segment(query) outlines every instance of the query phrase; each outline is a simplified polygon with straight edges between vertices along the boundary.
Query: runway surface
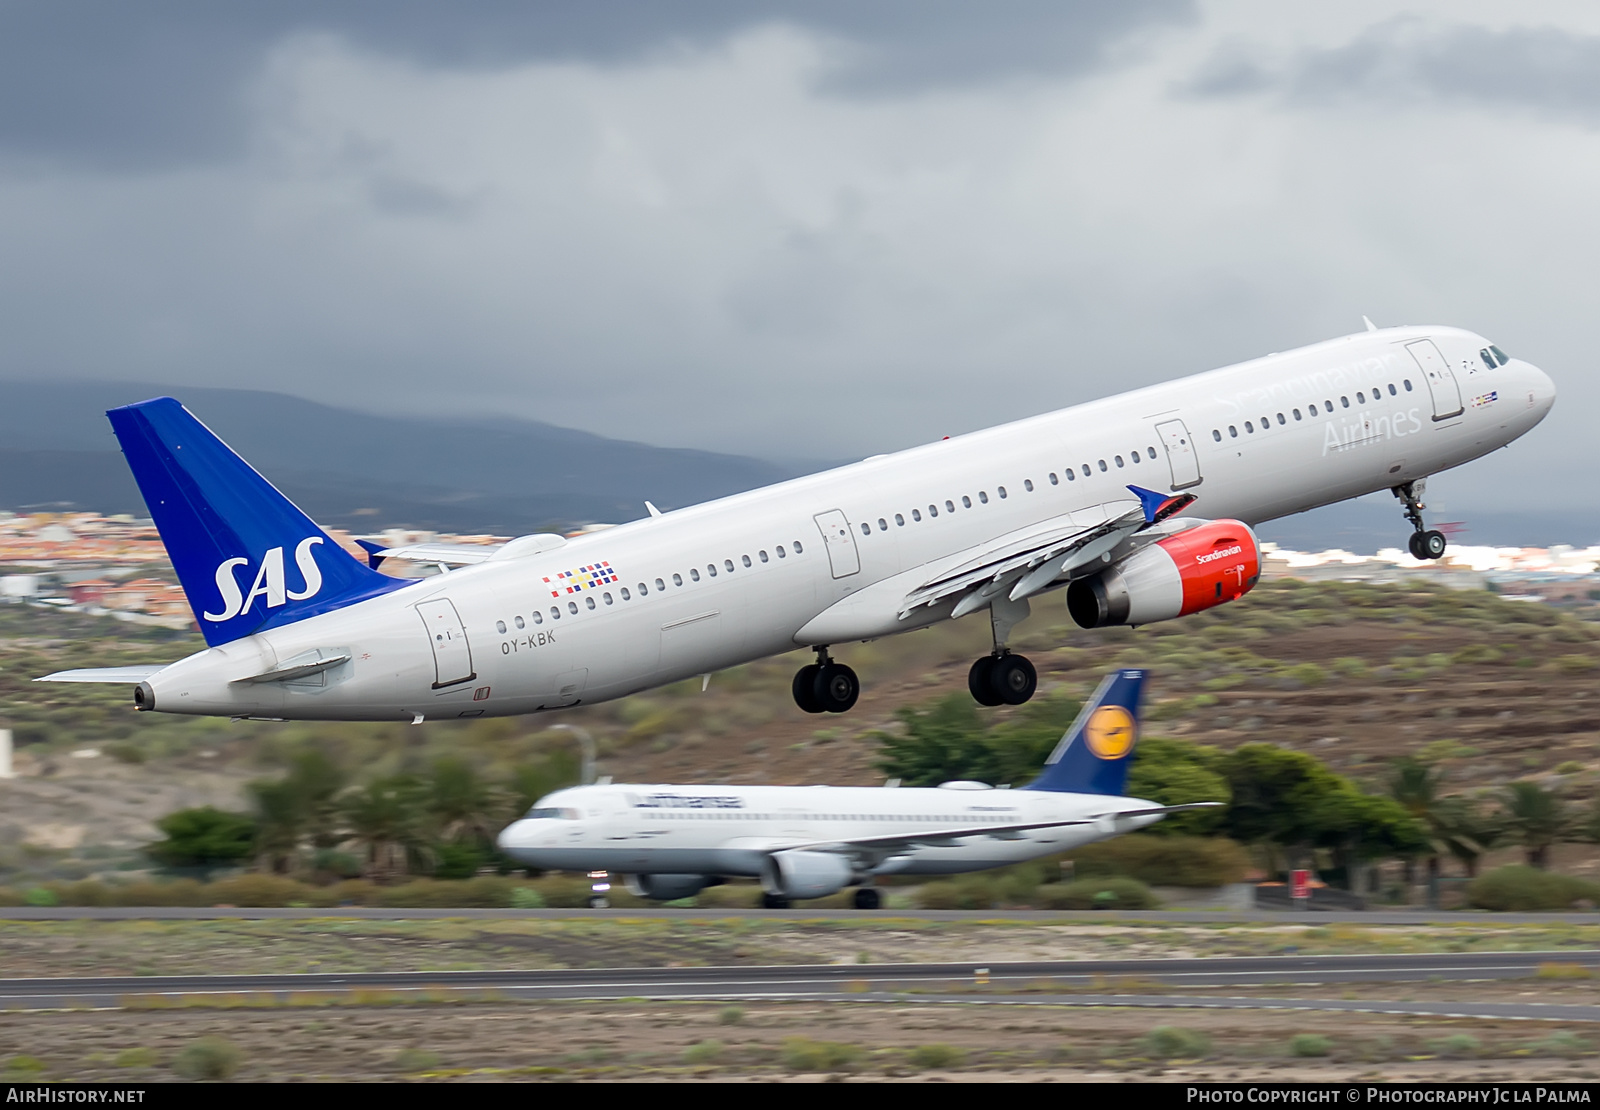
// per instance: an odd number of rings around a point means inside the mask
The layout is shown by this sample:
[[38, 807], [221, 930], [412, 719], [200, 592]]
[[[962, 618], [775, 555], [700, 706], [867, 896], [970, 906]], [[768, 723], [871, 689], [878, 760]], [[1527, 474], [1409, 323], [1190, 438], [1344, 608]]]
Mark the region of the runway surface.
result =
[[[1600, 1006], [1445, 1001], [1436, 1003], [1167, 995], [1150, 992], [1149, 987], [1297, 986], [1330, 983], [1512, 979], [1534, 977], [1542, 964], [1557, 963], [1600, 971], [1600, 949], [1541, 952], [1253, 957], [1143, 960], [1044, 961], [995, 964], [874, 964], [680, 968], [648, 968], [61, 978], [0, 980], [0, 1009], [21, 1010], [146, 1006], [194, 1001], [239, 1004], [326, 1000], [488, 997], [510, 999], [798, 999], [1091, 1006], [1135, 1006], [1323, 1009], [1493, 1017], [1600, 1021]], [[1116, 993], [1116, 980], [1135, 981], [1144, 993]], [[1094, 994], [1064, 993], [1088, 986]]]
[[751, 919], [862, 922], [887, 919], [952, 922], [1000, 921], [1044, 924], [1068, 922], [1213, 923], [1268, 923], [1288, 926], [1344, 923], [1367, 925], [1558, 924], [1600, 924], [1600, 911], [1553, 913], [1495, 913], [1456, 911], [1365, 911], [1361, 912], [1199, 911], [896, 910], [871, 911], [799, 907], [788, 910], [729, 909], [711, 908], [512, 909], [332, 907], [262, 908], [219, 906], [215, 907], [0, 907], [0, 921], [102, 920], [343, 919], [393, 920], [460, 919], [589, 919], [626, 918], [700, 920]]

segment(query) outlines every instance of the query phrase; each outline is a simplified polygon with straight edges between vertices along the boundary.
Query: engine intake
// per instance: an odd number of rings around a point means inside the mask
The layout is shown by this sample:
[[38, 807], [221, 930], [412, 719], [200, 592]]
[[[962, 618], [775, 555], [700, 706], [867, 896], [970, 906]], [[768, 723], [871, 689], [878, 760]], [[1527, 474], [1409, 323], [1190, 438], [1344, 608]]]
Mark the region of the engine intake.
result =
[[761, 878], [763, 888], [768, 894], [789, 899], [802, 899], [824, 897], [843, 889], [852, 879], [851, 863], [845, 858], [831, 853], [810, 851], [785, 851], [769, 856], [764, 865]]
[[1248, 592], [1260, 578], [1261, 551], [1253, 530], [1241, 521], [1225, 519], [1202, 523], [1149, 545], [1100, 573], [1072, 582], [1065, 595], [1070, 616], [1083, 629], [1120, 625], [1142, 625], [1186, 615], [1232, 601]]

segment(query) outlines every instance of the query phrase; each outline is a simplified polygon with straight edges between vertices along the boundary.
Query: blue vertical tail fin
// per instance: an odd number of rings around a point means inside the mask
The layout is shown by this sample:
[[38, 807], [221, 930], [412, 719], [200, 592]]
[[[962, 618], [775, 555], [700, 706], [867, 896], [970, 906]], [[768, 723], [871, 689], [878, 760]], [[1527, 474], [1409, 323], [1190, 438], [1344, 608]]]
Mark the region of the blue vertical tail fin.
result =
[[1126, 669], [1107, 675], [1050, 756], [1040, 776], [1024, 789], [1120, 796], [1124, 793], [1128, 771], [1138, 739], [1140, 698], [1147, 671]]
[[348, 605], [408, 584], [372, 570], [340, 548], [330, 537], [173, 398], [158, 398], [108, 411], [108, 416], [207, 643], [213, 646]]

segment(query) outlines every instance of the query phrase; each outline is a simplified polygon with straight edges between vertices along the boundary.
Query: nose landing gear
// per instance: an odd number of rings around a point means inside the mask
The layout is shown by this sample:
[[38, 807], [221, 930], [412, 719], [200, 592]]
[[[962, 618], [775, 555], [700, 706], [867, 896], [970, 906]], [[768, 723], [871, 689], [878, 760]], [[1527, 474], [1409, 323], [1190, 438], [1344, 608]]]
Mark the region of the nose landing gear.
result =
[[1445, 554], [1448, 541], [1442, 532], [1427, 529], [1422, 514], [1426, 506], [1421, 500], [1425, 485], [1425, 478], [1392, 487], [1393, 495], [1402, 502], [1406, 519], [1413, 525], [1414, 530], [1408, 541], [1409, 554], [1420, 561], [1439, 559]]
[[818, 662], [801, 668], [795, 675], [792, 686], [792, 694], [798, 707], [809, 713], [843, 713], [853, 707], [859, 697], [860, 689], [859, 679], [850, 667], [832, 660], [828, 654], [827, 645], [816, 647]]

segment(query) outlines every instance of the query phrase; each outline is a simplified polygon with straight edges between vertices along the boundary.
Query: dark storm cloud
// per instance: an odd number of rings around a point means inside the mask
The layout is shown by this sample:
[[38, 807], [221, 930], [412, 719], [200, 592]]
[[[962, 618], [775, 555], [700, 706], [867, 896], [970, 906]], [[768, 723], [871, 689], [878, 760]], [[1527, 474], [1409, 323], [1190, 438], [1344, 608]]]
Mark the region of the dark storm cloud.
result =
[[616, 0], [603, 4], [502, 2], [329, 2], [217, 3], [212, 0], [67, 0], [63, 2], [0, 0], [0, 148], [15, 154], [108, 168], [137, 169], [228, 157], [247, 140], [248, 86], [273, 46], [294, 33], [323, 33], [430, 68], [499, 68], [540, 61], [627, 62], [659, 49], [710, 44], [757, 25], [783, 22], [844, 43], [843, 56], [823, 80], [824, 91], [847, 95], [896, 94], [1020, 75], [1072, 76], [1101, 64], [1108, 48], [1149, 25], [1192, 18], [1193, 0], [1125, 0], [1119, 4], [1033, 0], [979, 6], [960, 0], [815, 0], [805, 4], [757, 0]]
[[1346, 45], [1304, 52], [1284, 67], [1264, 66], [1238, 44], [1215, 54], [1182, 89], [1199, 97], [1226, 97], [1273, 91], [1298, 104], [1325, 105], [1357, 100], [1397, 103], [1428, 101], [1526, 109], [1552, 118], [1575, 120], [1591, 126], [1600, 123], [1600, 38], [1548, 27], [1493, 29], [1461, 24], [1444, 26], [1406, 17], [1372, 26]]

